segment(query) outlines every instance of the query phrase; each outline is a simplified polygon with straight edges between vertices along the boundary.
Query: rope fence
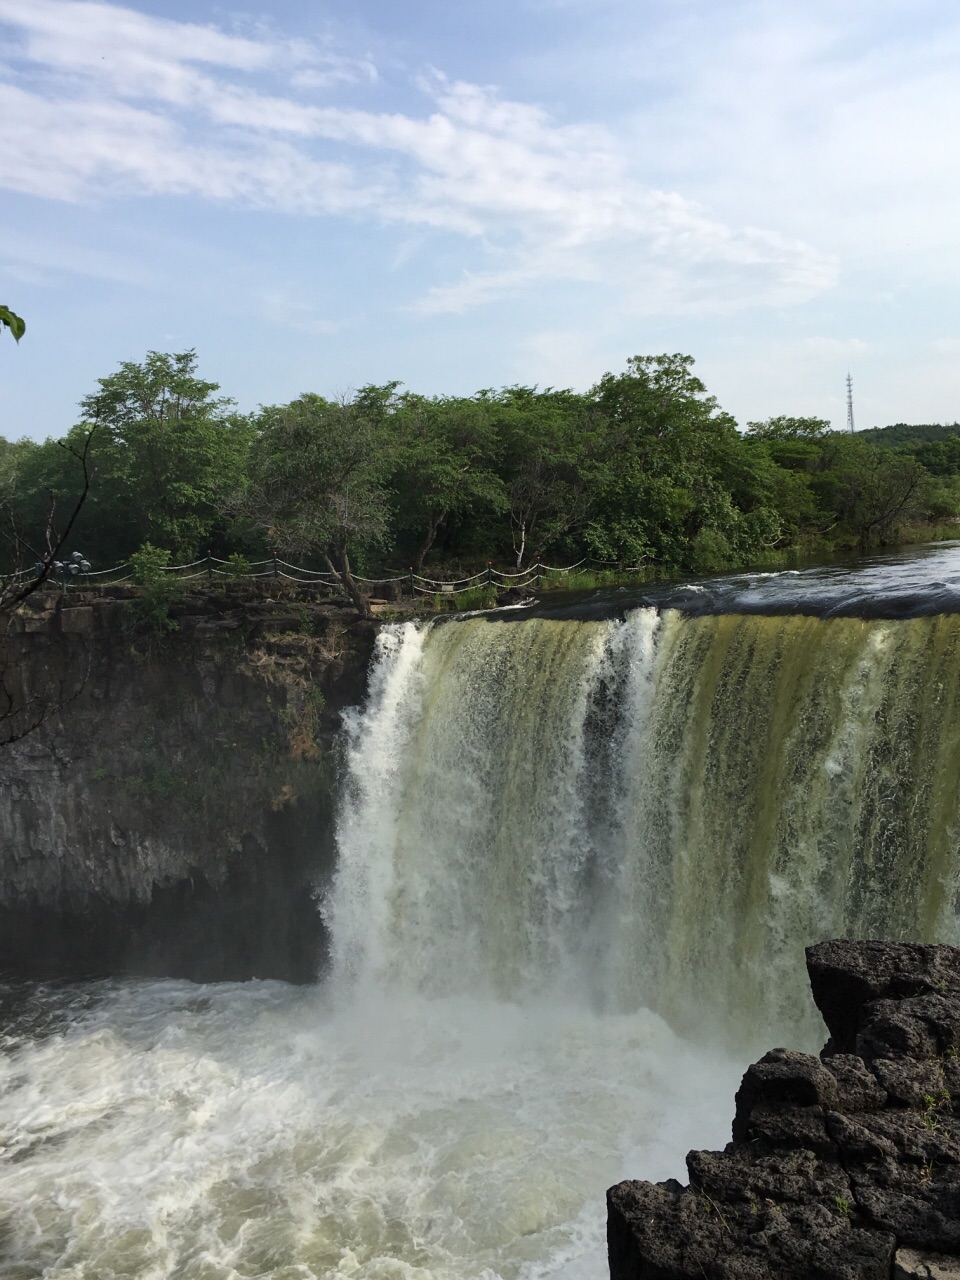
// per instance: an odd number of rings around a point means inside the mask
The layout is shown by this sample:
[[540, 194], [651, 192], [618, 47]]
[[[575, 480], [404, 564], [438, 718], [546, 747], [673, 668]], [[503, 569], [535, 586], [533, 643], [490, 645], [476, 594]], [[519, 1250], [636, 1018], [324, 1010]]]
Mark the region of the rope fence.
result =
[[[365, 587], [401, 586], [412, 595], [456, 595], [483, 587], [525, 590], [532, 587], [538, 590], [553, 577], [565, 577], [579, 570], [616, 570], [622, 573], [640, 572], [644, 566], [627, 566], [617, 562], [585, 557], [568, 566], [545, 565], [539, 558], [527, 568], [513, 573], [498, 569], [489, 561], [486, 568], [468, 576], [452, 579], [435, 579], [416, 573], [411, 566], [408, 572], [387, 577], [368, 577], [353, 573], [354, 580]], [[317, 570], [288, 562], [277, 556], [251, 562], [240, 556], [224, 559], [209, 554], [205, 557], [183, 564], [155, 566], [165, 574], [170, 574], [185, 582], [195, 581], [218, 582], [271, 579], [306, 585], [315, 585], [341, 593], [343, 585], [340, 575], [326, 570]], [[133, 562], [129, 560], [108, 569], [90, 569], [70, 578], [69, 583], [91, 587], [129, 582], [135, 579]], [[17, 582], [37, 570], [23, 569], [0, 577], [0, 584]]]

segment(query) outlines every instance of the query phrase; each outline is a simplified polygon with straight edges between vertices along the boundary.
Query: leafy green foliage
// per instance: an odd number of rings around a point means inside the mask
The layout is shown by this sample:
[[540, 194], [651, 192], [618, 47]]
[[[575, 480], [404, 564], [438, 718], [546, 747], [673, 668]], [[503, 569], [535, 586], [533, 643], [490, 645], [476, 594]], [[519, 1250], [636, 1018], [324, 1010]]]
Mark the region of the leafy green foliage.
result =
[[9, 441], [0, 437], [0, 493], [6, 494], [12, 492], [15, 487], [17, 475], [25, 459], [39, 447], [34, 441], [27, 439], [22, 439], [18, 441]]
[[170, 608], [183, 594], [182, 584], [174, 573], [169, 572], [170, 551], [145, 543], [131, 558], [133, 578], [140, 590], [129, 606], [137, 628], [146, 632], [153, 643], [160, 643], [169, 634], [178, 629], [178, 623], [170, 615]]
[[943, 477], [960, 475], [960, 434], [952, 434], [939, 441], [924, 442], [919, 445], [913, 455], [917, 462], [927, 471], [933, 475]]
[[855, 436], [835, 432], [826, 442], [817, 472], [813, 475], [811, 484], [822, 506], [834, 513], [856, 539], [857, 545], [864, 549], [877, 540], [882, 545], [889, 541], [898, 521], [916, 517], [924, 511], [928, 475], [915, 459], [892, 451], [876, 449]]
[[502, 441], [511, 546], [517, 568], [522, 568], [531, 552], [544, 554], [586, 523], [593, 506], [595, 462], [599, 456], [598, 418], [586, 401], [572, 392], [517, 386], [503, 390], [494, 399], [498, 432]]
[[98, 419], [102, 427], [95, 455], [97, 479], [88, 518], [109, 525], [113, 539], [128, 546], [148, 540], [182, 558], [190, 558], [212, 537], [228, 497], [242, 481], [251, 434], [248, 420], [233, 412], [233, 401], [215, 397], [218, 385], [196, 377], [196, 353], [189, 351], [171, 356], [150, 352], [142, 364], [124, 362], [116, 373], [99, 381], [99, 391], [80, 402], [85, 418]]
[[369, 611], [352, 575], [351, 558], [388, 541], [390, 512], [384, 483], [394, 461], [392, 440], [386, 425], [386, 411], [394, 387], [363, 389], [352, 403], [333, 403], [313, 394], [303, 395], [290, 404], [261, 410], [251, 451], [249, 478], [237, 507], [245, 518], [264, 533], [269, 545], [293, 555], [318, 555], [339, 576], [361, 613]]
[[230, 577], [238, 580], [248, 578], [252, 572], [251, 566], [249, 560], [244, 555], [234, 552], [228, 557], [223, 571]]
[[[605, 374], [588, 393], [521, 385], [464, 396], [421, 397], [396, 383], [369, 384], [342, 401], [308, 393], [245, 418], [198, 373], [194, 351], [123, 363], [82, 404], [85, 420], [61, 442], [0, 441], [0, 502], [16, 507], [27, 527], [42, 531], [52, 500], [69, 511], [78, 481], [71, 446], [85, 440], [91, 420], [99, 423], [92, 449], [93, 489], [72, 534], [98, 564], [118, 563], [139, 545], [136, 562], [148, 574], [151, 554], [189, 560], [213, 547], [221, 559], [230, 554], [227, 575], [245, 576], [251, 561], [278, 552], [333, 572], [361, 611], [369, 609], [354, 573], [389, 564], [394, 572], [438, 561], [470, 571], [487, 559], [528, 569], [539, 556], [556, 565], [585, 557], [659, 573], [707, 573], [781, 558], [792, 548], [863, 547], [922, 537], [918, 524], [932, 520], [949, 533], [960, 516], [960, 428], [896, 428], [880, 448], [872, 435], [833, 432], [822, 418], [779, 416], [748, 424], [743, 435], [696, 375], [691, 357], [679, 353], [631, 357], [622, 372]], [[160, 628], [170, 621], [160, 574], [142, 586]]]
[[960, 421], [949, 424], [912, 424], [898, 423], [882, 428], [869, 429], [858, 433], [859, 437], [869, 443], [889, 448], [905, 448], [911, 450], [924, 443], [944, 440], [960, 432]]
[[249, 419], [233, 412], [231, 400], [215, 397], [217, 384], [197, 378], [195, 352], [172, 355], [149, 353], [143, 363], [124, 362], [116, 373], [99, 381], [99, 390], [81, 402], [84, 421], [69, 431], [64, 442], [48, 440], [38, 445], [21, 442], [0, 451], [0, 478], [6, 469], [5, 456], [15, 449], [13, 495], [27, 531], [40, 529], [51, 495], [62, 510], [72, 510], [80, 481], [74, 455], [86, 439], [93, 421], [98, 423], [90, 451], [91, 493], [77, 520], [73, 535], [97, 564], [125, 561], [132, 549], [147, 541], [170, 551], [175, 559], [190, 559], [211, 546], [227, 552], [238, 544], [233, 534], [225, 546], [228, 503], [245, 474], [252, 429]]
[[8, 329], [18, 344], [26, 329], [25, 321], [5, 305], [0, 304], [0, 333], [4, 329]]
[[830, 423], [825, 419], [778, 416], [759, 422], [748, 422], [747, 429], [754, 438], [771, 442], [816, 442], [831, 432]]
[[734, 423], [692, 372], [692, 358], [678, 354], [631, 358], [623, 375], [606, 374], [592, 393], [606, 423], [604, 464], [597, 474], [598, 500], [587, 533], [587, 546], [596, 557], [634, 563], [647, 559], [668, 568], [706, 572], [745, 562], [779, 539], [782, 522], [775, 506], [771, 470], [766, 459], [745, 448]]
[[497, 601], [497, 590], [495, 586], [484, 584], [455, 592], [437, 592], [429, 598], [433, 612], [468, 612], [495, 608]]
[[133, 580], [139, 586], [154, 586], [169, 579], [170, 550], [156, 547], [148, 542], [130, 556]]
[[393, 422], [398, 457], [389, 485], [396, 534], [415, 570], [420, 571], [425, 557], [441, 536], [451, 534], [458, 524], [478, 515], [497, 515], [506, 508], [504, 481], [495, 469], [500, 447], [491, 404], [481, 397], [444, 399], [405, 395], [399, 398]]
[[242, 501], [243, 513], [262, 528], [270, 544], [290, 554], [320, 553], [335, 556], [361, 546], [379, 546], [386, 541], [390, 514], [383, 485], [389, 465], [389, 442], [380, 424], [357, 406], [335, 404], [315, 395], [305, 395], [288, 405], [263, 409], [257, 421], [248, 484]]

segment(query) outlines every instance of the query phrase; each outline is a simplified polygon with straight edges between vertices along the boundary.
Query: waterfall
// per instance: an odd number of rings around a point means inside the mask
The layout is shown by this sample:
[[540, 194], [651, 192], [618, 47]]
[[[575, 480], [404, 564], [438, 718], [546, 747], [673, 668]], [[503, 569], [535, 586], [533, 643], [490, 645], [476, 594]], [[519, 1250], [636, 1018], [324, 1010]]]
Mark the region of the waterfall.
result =
[[8, 1014], [1, 1056], [0, 1275], [109, 1276], [370, 1280], [413, 1275], [441, 1280], [584, 1280], [604, 1274], [604, 1188], [625, 1178], [684, 1177], [684, 1152], [727, 1142], [734, 1094], [748, 1060], [777, 1043], [816, 1051], [824, 1034], [806, 994], [802, 946], [834, 934], [960, 941], [956, 917], [960, 764], [960, 614], [897, 620], [691, 613], [639, 607], [619, 619], [479, 616], [382, 628], [365, 703], [346, 719], [337, 877], [323, 906], [332, 941], [332, 971], [317, 987], [137, 980], [0, 987]]
[[468, 619], [388, 627], [380, 637], [367, 705], [349, 719], [338, 878], [325, 909], [333, 938], [335, 975], [340, 982], [521, 1001], [539, 995], [581, 999], [611, 1013], [651, 1007], [685, 1034], [709, 1029], [732, 1041], [818, 1033], [803, 978], [802, 947], [836, 934], [960, 942], [957, 924], [960, 733], [960, 617], [953, 615], [898, 621], [731, 615], [693, 617], [641, 607], [614, 621]]

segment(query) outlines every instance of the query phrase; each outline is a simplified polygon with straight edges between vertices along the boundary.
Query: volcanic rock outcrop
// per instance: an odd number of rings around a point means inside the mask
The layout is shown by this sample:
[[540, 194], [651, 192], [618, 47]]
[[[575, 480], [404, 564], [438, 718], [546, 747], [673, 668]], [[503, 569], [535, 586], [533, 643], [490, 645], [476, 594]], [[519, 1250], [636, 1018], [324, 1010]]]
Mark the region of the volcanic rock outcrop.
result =
[[807, 963], [813, 994], [831, 1035], [819, 1058], [779, 1047], [748, 1068], [737, 1095], [732, 1140], [722, 1152], [692, 1151], [686, 1159], [690, 1184], [626, 1181], [608, 1191], [608, 1243], [611, 1280], [953, 1280], [960, 1280], [960, 950], [949, 946], [838, 940], [808, 948]]
[[[315, 898], [334, 872], [334, 789], [341, 709], [362, 700], [376, 628], [303, 587], [267, 580], [186, 591], [172, 599], [162, 631], [145, 627], [134, 590], [122, 587], [86, 592], [37, 591], [0, 632], [0, 974], [30, 979], [99, 977], [118, 974], [177, 977], [208, 981], [268, 978], [312, 982], [325, 963], [327, 936]], [[5, 717], [5, 691], [24, 714]]]

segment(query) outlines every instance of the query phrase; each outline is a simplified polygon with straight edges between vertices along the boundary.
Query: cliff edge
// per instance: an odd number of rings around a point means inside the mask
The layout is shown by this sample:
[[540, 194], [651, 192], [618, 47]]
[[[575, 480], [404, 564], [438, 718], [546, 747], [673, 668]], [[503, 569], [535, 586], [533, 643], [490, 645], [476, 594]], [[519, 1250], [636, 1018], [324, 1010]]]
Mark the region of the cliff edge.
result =
[[608, 1191], [608, 1243], [611, 1280], [949, 1280], [960, 1280], [960, 950], [949, 946], [836, 940], [808, 948], [807, 963], [813, 994], [831, 1035], [819, 1058], [779, 1047], [748, 1068], [737, 1095], [732, 1140], [722, 1152], [693, 1151], [687, 1157], [689, 1184], [625, 1181]]
[[233, 584], [177, 596], [161, 634], [143, 627], [133, 591], [37, 592], [14, 618], [0, 642], [0, 674], [23, 710], [0, 727], [37, 726], [0, 748], [0, 974], [26, 978], [80, 978], [126, 974], [193, 978], [202, 981], [267, 978], [310, 982], [325, 965], [326, 935], [317, 900], [334, 871], [334, 787], [341, 710], [362, 700], [377, 625], [354, 620], [350, 611], [270, 580], [262, 584]]

